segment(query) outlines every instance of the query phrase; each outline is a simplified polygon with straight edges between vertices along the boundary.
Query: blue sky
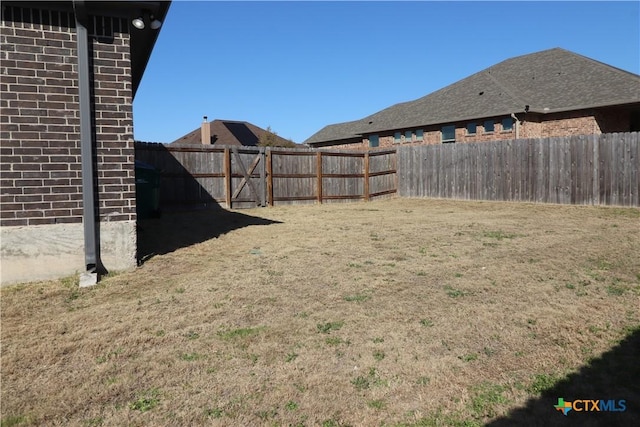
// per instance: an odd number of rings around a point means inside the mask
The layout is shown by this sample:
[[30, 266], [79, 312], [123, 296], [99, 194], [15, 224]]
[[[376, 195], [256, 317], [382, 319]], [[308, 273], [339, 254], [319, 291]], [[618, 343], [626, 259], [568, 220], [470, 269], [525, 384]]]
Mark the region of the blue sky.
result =
[[264, 128], [269, 126], [281, 136], [301, 143], [326, 125], [359, 119], [394, 104], [419, 98], [506, 59], [555, 47], [560, 47], [640, 75], [640, 2], [558, 2], [552, 1], [530, 2], [422, 2], [310, 2], [184, 1], [174, 0], [165, 20], [134, 101], [134, 136], [136, 140], [169, 143], [200, 126], [204, 114], [210, 118], [247, 121]]

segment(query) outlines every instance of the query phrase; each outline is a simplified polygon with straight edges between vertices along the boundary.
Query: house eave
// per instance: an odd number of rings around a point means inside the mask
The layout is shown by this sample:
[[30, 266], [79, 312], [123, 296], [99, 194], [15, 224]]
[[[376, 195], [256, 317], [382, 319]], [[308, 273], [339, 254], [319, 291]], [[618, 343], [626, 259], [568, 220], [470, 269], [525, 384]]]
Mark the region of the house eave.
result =
[[[132, 26], [131, 19], [141, 16], [145, 11], [164, 23], [171, 1], [83, 1], [83, 5], [87, 15], [98, 16], [108, 16], [128, 19], [131, 38], [131, 63], [132, 93], [134, 98], [149, 60], [160, 30], [153, 30], [149, 29], [139, 30]], [[74, 12], [74, 1], [16, 1], [8, 0], [2, 2], [2, 6], [10, 6], [67, 12]]]
[[636, 100], [613, 101], [606, 103], [590, 104], [574, 105], [576, 106], [557, 108], [539, 108], [531, 109], [530, 112], [535, 113], [541, 114], [545, 115], [555, 113], [561, 113], [573, 111], [578, 111], [591, 109], [595, 109], [617, 107], [625, 108], [628, 107], [640, 106], [640, 99]]

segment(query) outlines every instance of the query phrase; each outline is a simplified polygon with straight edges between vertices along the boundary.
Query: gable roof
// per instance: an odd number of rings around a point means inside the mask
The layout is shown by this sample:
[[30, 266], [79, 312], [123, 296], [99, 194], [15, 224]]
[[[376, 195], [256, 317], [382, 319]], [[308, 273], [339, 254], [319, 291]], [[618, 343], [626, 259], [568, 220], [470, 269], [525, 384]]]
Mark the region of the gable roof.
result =
[[[258, 146], [260, 137], [268, 131], [245, 121], [221, 120], [217, 119], [207, 123], [210, 125], [211, 145], [215, 145]], [[201, 127], [198, 128], [171, 143], [177, 144], [201, 144]], [[288, 143], [289, 141], [276, 135], [276, 139], [282, 143]]]
[[430, 94], [416, 100], [397, 104], [359, 120], [327, 126], [306, 140], [306, 144], [311, 144], [355, 138], [366, 134], [389, 130], [448, 123], [523, 112], [528, 105], [528, 111], [544, 114], [598, 107], [636, 103], [640, 102], [640, 76], [560, 48], [555, 48], [506, 60]]

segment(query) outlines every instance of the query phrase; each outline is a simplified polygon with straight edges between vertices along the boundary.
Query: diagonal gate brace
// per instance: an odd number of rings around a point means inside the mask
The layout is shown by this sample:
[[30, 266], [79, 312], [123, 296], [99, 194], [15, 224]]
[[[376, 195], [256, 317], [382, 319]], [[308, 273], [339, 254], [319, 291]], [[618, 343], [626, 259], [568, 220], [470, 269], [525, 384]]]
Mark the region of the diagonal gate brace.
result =
[[250, 167], [248, 172], [245, 167], [240, 157], [238, 150], [234, 147], [232, 151], [244, 177], [241, 181], [238, 187], [234, 192], [231, 199], [236, 199], [244, 187], [245, 184], [247, 184], [253, 197], [257, 204], [261, 204], [260, 198], [256, 189], [251, 179], [251, 175], [257, 166], [261, 158], [260, 154], [255, 158]]

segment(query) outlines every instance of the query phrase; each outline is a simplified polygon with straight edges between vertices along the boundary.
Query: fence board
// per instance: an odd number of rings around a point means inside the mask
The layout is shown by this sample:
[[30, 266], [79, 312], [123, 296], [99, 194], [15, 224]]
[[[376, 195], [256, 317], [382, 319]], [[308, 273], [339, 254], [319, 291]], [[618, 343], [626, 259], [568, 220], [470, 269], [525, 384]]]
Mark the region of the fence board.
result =
[[539, 181], [538, 191], [536, 199], [539, 203], [549, 199], [549, 146], [553, 143], [548, 140], [544, 141], [537, 141], [538, 161], [539, 166], [535, 169], [538, 176], [538, 183]]
[[479, 169], [480, 165], [478, 160], [478, 146], [475, 144], [469, 144], [469, 153], [471, 161], [470, 182], [470, 199], [478, 199], [479, 197], [478, 187], [479, 175]]
[[520, 196], [519, 201], [528, 201], [527, 182], [528, 167], [527, 169], [528, 161], [527, 157], [528, 140], [522, 140], [521, 144], [516, 144], [516, 149], [518, 152], [518, 160], [520, 172], [519, 176], [519, 180]]
[[611, 142], [609, 139], [609, 135], [605, 135], [600, 145], [601, 174], [602, 175], [601, 182], [601, 191], [600, 195], [602, 203], [607, 205], [611, 203], [611, 179], [612, 175], [611, 158]]
[[612, 172], [613, 172], [611, 186], [612, 184], [612, 204], [616, 205], [620, 205], [620, 192], [621, 168], [621, 158], [623, 151], [621, 146], [617, 144], [612, 144], [612, 154], [613, 162], [615, 166]]
[[630, 187], [632, 196], [630, 200], [630, 206], [640, 206], [640, 134], [636, 133], [630, 135]]

